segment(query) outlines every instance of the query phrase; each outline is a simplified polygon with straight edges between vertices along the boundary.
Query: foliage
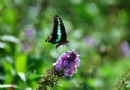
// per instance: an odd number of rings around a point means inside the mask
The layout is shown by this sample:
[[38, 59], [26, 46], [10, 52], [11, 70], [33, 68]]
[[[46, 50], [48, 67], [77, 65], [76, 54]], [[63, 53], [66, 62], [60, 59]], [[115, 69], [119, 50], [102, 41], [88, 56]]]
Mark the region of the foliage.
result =
[[[122, 84], [123, 80], [123, 76], [125, 79], [130, 72], [124, 73], [129, 68], [130, 64], [130, 29], [130, 9], [129, 0], [0, 0], [0, 62], [0, 87], [4, 90], [13, 90], [13, 88], [24, 90], [35, 89], [38, 85], [39, 78], [48, 70], [61, 54], [71, 49], [74, 49], [79, 52], [80, 56], [80, 66], [76, 74], [71, 78], [66, 78], [59, 81], [57, 86], [53, 89], [58, 90], [114, 90], [118, 90], [121, 84], [124, 85], [124, 89], [129, 89], [129, 85]], [[53, 15], [59, 15], [62, 19], [65, 25], [69, 42], [68, 47], [62, 46], [55, 50], [55, 45], [50, 44], [45, 42], [45, 40], [52, 31], [53, 23]]]

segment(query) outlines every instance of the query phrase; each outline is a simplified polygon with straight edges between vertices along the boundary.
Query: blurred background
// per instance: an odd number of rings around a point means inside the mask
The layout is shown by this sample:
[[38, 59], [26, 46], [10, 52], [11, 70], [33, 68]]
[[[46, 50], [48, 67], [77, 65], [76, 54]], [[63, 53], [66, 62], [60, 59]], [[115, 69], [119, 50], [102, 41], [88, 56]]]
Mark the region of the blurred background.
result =
[[[130, 77], [130, 70], [128, 70], [130, 65], [130, 4], [130, 0], [0, 0], [0, 85], [3, 90], [15, 90], [9, 86], [14, 84], [18, 90], [31, 90], [37, 87], [39, 79], [41, 75], [46, 73], [47, 70], [52, 68], [52, 64], [56, 61], [61, 54], [71, 49], [73, 49], [79, 53], [81, 62], [77, 72], [72, 78], [68, 79], [64, 79], [60, 80], [54, 90], [115, 90], [130, 90], [128, 85], [124, 81], [129, 81]], [[57, 50], [53, 44], [45, 42], [45, 39], [51, 34], [53, 27], [53, 15], [59, 15], [62, 19], [64, 23], [66, 29], [67, 35], [69, 42], [69, 46], [61, 46]], [[125, 89], [118, 89], [123, 87]]]

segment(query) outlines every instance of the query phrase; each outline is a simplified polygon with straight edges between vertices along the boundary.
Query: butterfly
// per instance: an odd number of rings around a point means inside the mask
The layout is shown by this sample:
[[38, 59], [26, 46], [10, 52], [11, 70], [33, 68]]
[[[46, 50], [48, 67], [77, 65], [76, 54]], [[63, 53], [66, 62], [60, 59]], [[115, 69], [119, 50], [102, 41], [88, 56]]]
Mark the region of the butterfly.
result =
[[54, 23], [53, 30], [52, 34], [46, 39], [46, 42], [49, 42], [53, 44], [57, 44], [56, 47], [57, 48], [62, 45], [64, 45], [68, 43], [70, 41], [67, 41], [67, 37], [64, 25], [61, 18], [57, 15], [55, 15], [53, 19], [54, 19]]

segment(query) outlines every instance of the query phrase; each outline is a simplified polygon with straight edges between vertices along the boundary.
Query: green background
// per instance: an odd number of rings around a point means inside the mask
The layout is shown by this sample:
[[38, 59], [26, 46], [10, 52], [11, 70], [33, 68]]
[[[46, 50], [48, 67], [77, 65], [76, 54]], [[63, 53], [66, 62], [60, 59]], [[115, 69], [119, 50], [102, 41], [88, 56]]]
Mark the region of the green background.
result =
[[[46, 73], [47, 70], [52, 68], [52, 64], [56, 61], [61, 54], [69, 50], [73, 49], [80, 53], [80, 66], [77, 71], [72, 78], [68, 79], [63, 79], [59, 80], [58, 84], [55, 88], [55, 90], [117, 90], [129, 90], [129, 77], [130, 71], [128, 70], [130, 65], [130, 4], [130, 0], [0, 0], [0, 87], [4, 90], [9, 90], [12, 88], [8, 85], [16, 84], [16, 89], [25, 90], [35, 89], [38, 85], [38, 82], [41, 75]], [[68, 46], [62, 46], [56, 49], [54, 44], [44, 42], [51, 33], [53, 28], [53, 15], [59, 15], [62, 19], [64, 23], [67, 33], [67, 37], [70, 42]], [[48, 89], [52, 90], [52, 88]]]

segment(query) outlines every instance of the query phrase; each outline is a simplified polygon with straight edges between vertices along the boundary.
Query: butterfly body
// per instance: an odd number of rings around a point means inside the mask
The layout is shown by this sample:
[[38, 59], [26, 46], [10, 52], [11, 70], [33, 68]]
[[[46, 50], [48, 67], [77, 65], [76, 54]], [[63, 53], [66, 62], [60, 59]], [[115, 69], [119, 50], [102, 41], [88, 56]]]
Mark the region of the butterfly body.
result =
[[64, 25], [61, 19], [58, 15], [55, 15], [54, 18], [54, 22], [53, 31], [51, 35], [46, 39], [46, 42], [49, 42], [53, 44], [57, 44], [56, 47], [57, 49], [60, 45], [64, 45], [68, 43], [67, 38], [67, 37]]

